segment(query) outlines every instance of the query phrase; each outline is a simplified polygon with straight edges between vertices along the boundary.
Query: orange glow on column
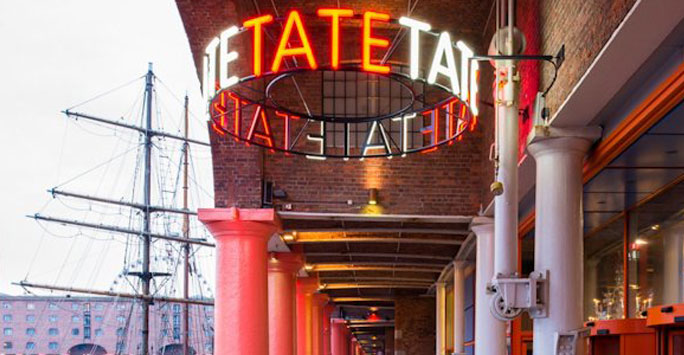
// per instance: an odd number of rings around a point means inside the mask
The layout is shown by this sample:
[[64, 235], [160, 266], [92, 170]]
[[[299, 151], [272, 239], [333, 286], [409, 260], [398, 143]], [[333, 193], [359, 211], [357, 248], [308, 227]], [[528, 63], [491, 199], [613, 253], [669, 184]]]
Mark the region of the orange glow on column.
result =
[[[255, 137], [264, 140], [268, 146], [272, 148], [274, 147], [272, 133], [265, 113], [262, 107], [258, 105], [254, 114], [251, 125], [249, 133], [247, 137], [248, 142]], [[259, 121], [261, 121], [264, 128], [263, 132], [256, 131], [256, 127]]]
[[245, 21], [243, 24], [244, 27], [249, 28], [254, 27], [253, 40], [253, 74], [258, 77], [262, 75], [262, 26], [273, 21], [272, 15], [265, 15], [259, 17], [253, 18]]
[[[299, 12], [293, 10], [289, 13], [279, 44], [271, 69], [274, 73], [279, 71], [283, 57], [288, 56], [305, 55], [309, 64], [310, 68], [315, 70], [318, 67], [312, 51], [307, 34], [302, 22]], [[297, 31], [302, 43], [302, 47], [287, 48], [293, 27], [296, 27]]]
[[333, 69], [338, 69], [340, 60], [339, 49], [340, 36], [339, 34], [340, 30], [339, 27], [341, 17], [353, 17], [353, 10], [349, 9], [329, 8], [322, 8], [317, 11], [318, 17], [331, 17], [331, 65]]
[[362, 68], [366, 71], [386, 74], [390, 72], [390, 67], [387, 65], [381, 65], [371, 64], [371, 47], [387, 48], [389, 45], [389, 41], [384, 38], [371, 37], [371, 23], [373, 20], [387, 22], [390, 20], [390, 16], [387, 14], [368, 11], [364, 13], [363, 22], [362, 60]]

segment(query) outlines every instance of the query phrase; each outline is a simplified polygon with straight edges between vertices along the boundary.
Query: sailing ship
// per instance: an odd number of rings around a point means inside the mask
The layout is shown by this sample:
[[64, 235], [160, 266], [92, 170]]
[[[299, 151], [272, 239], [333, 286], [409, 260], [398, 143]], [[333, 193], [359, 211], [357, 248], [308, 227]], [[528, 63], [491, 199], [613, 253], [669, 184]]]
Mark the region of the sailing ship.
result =
[[[38, 290], [65, 295], [64, 302], [72, 295], [88, 295], [95, 298], [82, 298], [88, 313], [83, 313], [85, 341], [60, 352], [72, 355], [113, 353], [120, 354], [184, 354], [212, 353], [213, 333], [213, 308], [212, 291], [203, 272], [200, 257], [210, 261], [213, 245], [196, 219], [196, 212], [190, 208], [190, 182], [193, 173], [191, 147], [209, 147], [208, 143], [189, 137], [190, 108], [188, 96], [176, 102], [182, 105], [182, 133], [172, 133], [159, 128], [164, 124], [161, 114], [158, 86], [164, 83], [155, 75], [151, 62], [145, 75], [76, 106], [62, 111], [70, 119], [116, 130], [115, 137], [127, 136], [130, 148], [125, 151], [135, 153], [135, 162], [129, 192], [114, 196], [88, 194], [64, 188], [62, 184], [48, 190], [54, 199], [75, 200], [87, 205], [88, 217], [84, 220], [72, 219], [38, 213], [30, 216], [46, 228], [54, 224], [89, 232], [78, 234], [103, 233], [124, 246], [123, 265], [121, 272], [113, 281], [109, 290], [81, 285], [64, 285], [33, 282], [29, 277], [16, 283], [32, 295]], [[143, 84], [142, 95], [138, 96], [132, 106], [130, 118], [112, 119], [81, 111], [82, 106], [135, 83]], [[106, 315], [117, 325], [115, 351], [108, 350], [92, 338], [93, 321], [103, 321]], [[105, 213], [94, 205], [115, 208], [124, 218], [121, 224], [103, 223], [97, 213]], [[58, 318], [48, 314], [60, 308], [59, 299], [53, 297], [40, 316]], [[102, 315], [97, 315], [98, 308], [90, 305], [100, 305], [109, 302], [117, 303], [116, 307], [101, 307]], [[119, 155], [88, 171], [108, 167]]]

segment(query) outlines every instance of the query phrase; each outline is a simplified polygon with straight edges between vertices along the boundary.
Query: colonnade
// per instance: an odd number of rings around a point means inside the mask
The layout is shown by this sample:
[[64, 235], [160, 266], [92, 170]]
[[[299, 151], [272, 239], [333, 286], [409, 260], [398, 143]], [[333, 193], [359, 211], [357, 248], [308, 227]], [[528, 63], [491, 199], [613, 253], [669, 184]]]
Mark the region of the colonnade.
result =
[[297, 278], [296, 274], [305, 263], [300, 253], [267, 253], [267, 240], [280, 229], [277, 216], [273, 209], [247, 209], [229, 208], [225, 209], [199, 209], [199, 218], [207, 227], [216, 240], [216, 276], [214, 353], [229, 355], [249, 354], [254, 355], [363, 355], [361, 347], [352, 336], [344, 320], [333, 318], [334, 307], [326, 295], [318, 292], [318, 279], [314, 277]]

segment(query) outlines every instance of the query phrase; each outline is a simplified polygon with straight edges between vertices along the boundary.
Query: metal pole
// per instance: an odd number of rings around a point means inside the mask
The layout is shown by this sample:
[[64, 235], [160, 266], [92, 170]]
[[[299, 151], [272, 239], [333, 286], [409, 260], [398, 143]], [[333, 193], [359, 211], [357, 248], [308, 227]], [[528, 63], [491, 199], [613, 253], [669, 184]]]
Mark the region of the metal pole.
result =
[[[145, 90], [146, 110], [145, 144], [144, 147], [144, 203], [145, 207], [143, 211], [143, 251], [142, 272], [140, 276], [142, 284], [142, 291], [143, 297], [149, 297], [151, 276], [150, 269], [150, 239], [151, 212], [150, 208], [151, 202], [151, 178], [152, 122], [152, 109], [153, 81], [154, 75], [152, 69], [152, 63], [149, 63], [149, 67], [146, 76], [146, 86]], [[150, 301], [146, 299], [142, 301], [142, 354], [147, 355], [149, 352], [149, 311]]]
[[[519, 152], [518, 93], [519, 81], [515, 60], [496, 61], [497, 82], [495, 91], [496, 117], [498, 125], [497, 135], [498, 151], [498, 181], [503, 184], [503, 192], [494, 198], [495, 204], [494, 222], [495, 226], [495, 274], [512, 275], [517, 271], [517, 237], [518, 215], [518, 164]], [[512, 7], [509, 3], [508, 14], [508, 39], [505, 45], [505, 54], [514, 55], [513, 24], [514, 19]]]
[[[188, 210], [188, 161], [189, 145], [186, 140], [183, 145], [183, 209]], [[189, 288], [190, 266], [189, 262], [190, 254], [190, 244], [187, 242], [184, 246], [184, 266], [183, 289], [183, 298], [188, 299], [189, 297]], [[189, 355], [189, 304], [183, 304], [183, 355]], [[186, 94], [184, 102], [184, 136], [187, 140], [189, 131], [188, 110], [188, 97]], [[189, 239], [189, 217], [186, 213], [183, 217], [183, 229], [182, 229], [184, 238]]]

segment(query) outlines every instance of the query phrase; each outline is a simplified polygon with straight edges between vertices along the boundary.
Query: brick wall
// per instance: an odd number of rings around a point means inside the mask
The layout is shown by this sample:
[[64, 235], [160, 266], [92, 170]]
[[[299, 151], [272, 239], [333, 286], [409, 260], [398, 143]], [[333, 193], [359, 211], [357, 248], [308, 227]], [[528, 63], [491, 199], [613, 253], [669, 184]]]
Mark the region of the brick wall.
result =
[[[534, 34], [527, 34], [528, 40], [532, 39], [534, 43], [539, 41], [541, 53], [554, 55], [565, 45], [565, 60], [558, 74], [558, 79], [547, 97], [547, 103], [553, 115], [561, 105], [593, 61], [637, 0], [546, 0], [539, 1], [540, 31], [537, 35], [541, 38], [533, 38]], [[542, 74], [541, 87], [545, 88], [551, 82], [553, 71], [550, 66], [544, 65]], [[521, 4], [528, 2], [534, 2], [538, 0], [519, 0]], [[527, 6], [524, 10], [535, 11], [532, 7]]]
[[395, 354], [400, 355], [431, 355], [435, 353], [435, 326], [436, 322], [435, 315], [435, 299], [424, 297], [406, 297], [395, 300]]

